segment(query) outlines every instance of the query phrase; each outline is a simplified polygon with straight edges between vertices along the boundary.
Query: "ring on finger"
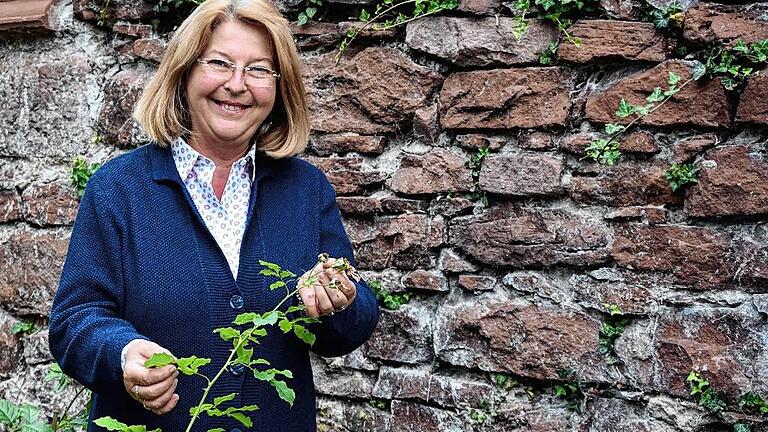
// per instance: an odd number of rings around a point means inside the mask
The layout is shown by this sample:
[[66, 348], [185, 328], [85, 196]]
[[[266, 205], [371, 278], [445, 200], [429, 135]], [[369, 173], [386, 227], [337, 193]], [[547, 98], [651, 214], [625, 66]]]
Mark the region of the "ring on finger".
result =
[[142, 399], [139, 393], [139, 386], [140, 385], [136, 384], [131, 388], [131, 392], [134, 397], [138, 400], [142, 400]]

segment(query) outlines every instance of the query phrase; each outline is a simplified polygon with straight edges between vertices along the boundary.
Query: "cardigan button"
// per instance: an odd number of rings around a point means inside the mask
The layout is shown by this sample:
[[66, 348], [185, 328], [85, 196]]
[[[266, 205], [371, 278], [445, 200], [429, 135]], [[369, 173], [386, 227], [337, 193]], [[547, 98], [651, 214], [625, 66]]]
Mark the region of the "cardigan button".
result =
[[244, 300], [242, 296], [237, 294], [234, 294], [230, 299], [230, 306], [234, 309], [241, 309], [244, 305]]
[[230, 371], [233, 375], [238, 376], [242, 374], [245, 368], [246, 367], [242, 364], [238, 363], [230, 367]]

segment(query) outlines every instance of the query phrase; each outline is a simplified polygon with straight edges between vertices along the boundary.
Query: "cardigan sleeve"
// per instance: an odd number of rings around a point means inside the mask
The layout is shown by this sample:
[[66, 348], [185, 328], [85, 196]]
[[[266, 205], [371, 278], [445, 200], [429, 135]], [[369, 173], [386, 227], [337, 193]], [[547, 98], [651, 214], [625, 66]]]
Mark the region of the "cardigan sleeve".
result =
[[97, 182], [98, 173], [90, 181], [81, 202], [73, 229], [58, 289], [54, 298], [49, 325], [49, 346], [52, 354], [65, 373], [97, 393], [122, 390], [121, 350], [129, 341], [139, 338], [144, 339], [129, 322], [120, 317], [124, 296], [119, 222], [110, 209], [103, 205], [109, 202], [101, 191]]
[[[375, 296], [369, 287], [363, 282], [356, 282], [356, 297], [352, 304], [344, 310], [331, 316], [321, 317], [321, 323], [314, 326], [310, 329], [317, 336], [312, 351], [319, 355], [327, 357], [338, 356], [348, 354], [360, 346], [370, 337], [376, 326], [379, 317], [378, 304]], [[356, 265], [352, 248], [348, 237], [344, 229], [336, 202], [335, 191], [324, 175], [321, 175], [320, 214], [320, 251], [328, 253], [332, 257], [346, 257], [352, 265]]]

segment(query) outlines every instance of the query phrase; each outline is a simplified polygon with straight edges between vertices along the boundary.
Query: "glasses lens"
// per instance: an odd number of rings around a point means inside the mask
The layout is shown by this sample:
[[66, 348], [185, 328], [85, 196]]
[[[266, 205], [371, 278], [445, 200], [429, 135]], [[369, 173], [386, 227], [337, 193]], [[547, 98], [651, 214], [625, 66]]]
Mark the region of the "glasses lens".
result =
[[275, 82], [275, 77], [274, 73], [270, 70], [265, 68], [256, 67], [247, 70], [246, 76], [249, 84], [259, 87], [272, 87]]

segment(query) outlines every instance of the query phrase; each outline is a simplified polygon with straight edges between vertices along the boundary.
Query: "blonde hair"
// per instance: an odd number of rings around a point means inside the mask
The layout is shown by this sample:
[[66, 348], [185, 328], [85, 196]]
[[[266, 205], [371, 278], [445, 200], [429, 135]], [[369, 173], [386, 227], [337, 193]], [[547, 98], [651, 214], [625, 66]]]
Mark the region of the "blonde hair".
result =
[[231, 19], [264, 26], [269, 34], [276, 58], [276, 69], [281, 75], [278, 84], [275, 104], [271, 114], [271, 125], [265, 132], [261, 126], [256, 135], [259, 150], [274, 158], [288, 157], [302, 152], [306, 147], [310, 129], [305, 89], [302, 81], [300, 59], [287, 21], [268, 0], [206, 0], [179, 27], [171, 39], [157, 71], [145, 88], [136, 106], [133, 116], [158, 145], [167, 146], [178, 137], [190, 134], [190, 118], [185, 97], [185, 83], [189, 71], [210, 42], [213, 30], [221, 23]]

